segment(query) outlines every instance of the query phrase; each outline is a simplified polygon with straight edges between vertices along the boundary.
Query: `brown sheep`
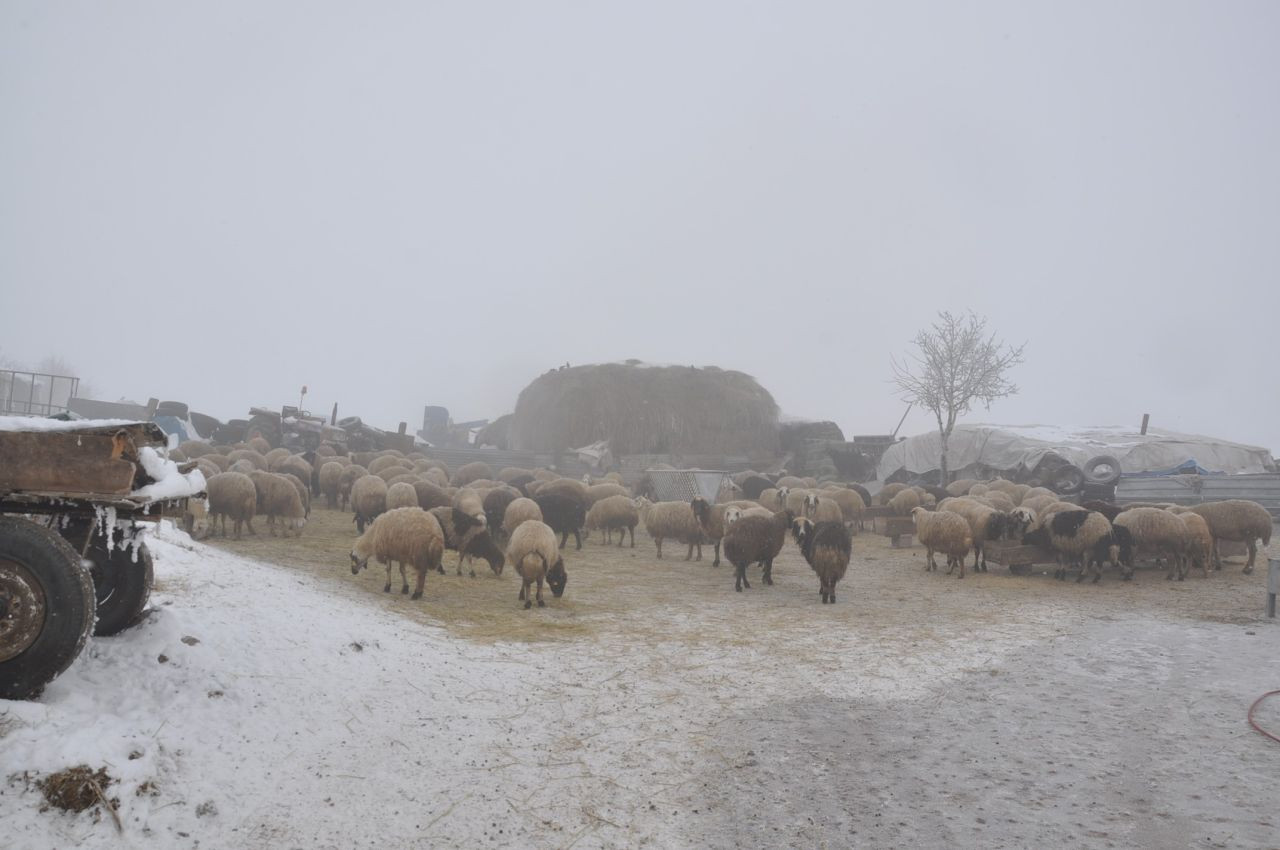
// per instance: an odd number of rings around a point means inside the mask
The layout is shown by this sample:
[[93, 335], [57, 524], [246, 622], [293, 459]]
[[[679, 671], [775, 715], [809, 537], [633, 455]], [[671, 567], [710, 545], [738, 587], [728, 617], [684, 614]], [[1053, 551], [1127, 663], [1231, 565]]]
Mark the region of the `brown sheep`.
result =
[[921, 506], [912, 510], [918, 540], [926, 547], [926, 571], [937, 571], [937, 566], [933, 556], [935, 551], [942, 551], [947, 557], [948, 570], [946, 574], [951, 574], [957, 564], [960, 569], [958, 578], [963, 579], [965, 574], [965, 559], [972, 545], [972, 534], [967, 520], [959, 514], [944, 510], [931, 512]]
[[735, 566], [735, 590], [740, 592], [744, 586], [750, 588], [746, 575], [746, 568], [754, 563], [761, 563], [763, 570], [762, 581], [767, 585], [773, 585], [771, 574], [773, 561], [781, 551], [794, 516], [791, 512], [784, 509], [768, 517], [745, 515], [729, 526], [722, 541], [725, 557]]
[[849, 532], [842, 521], [825, 521], [816, 523], [806, 518], [796, 518], [792, 525], [793, 536], [803, 555], [820, 580], [820, 596], [823, 604], [836, 603], [835, 586], [845, 576], [851, 556], [851, 540]]
[[612, 530], [617, 529], [619, 533], [619, 548], [623, 547], [628, 531], [630, 534], [631, 548], [635, 547], [634, 530], [639, 521], [639, 512], [632, 498], [625, 495], [612, 495], [596, 501], [586, 515], [585, 529], [589, 532], [595, 529], [600, 529], [604, 535], [611, 535]]
[[338, 491], [340, 479], [344, 468], [339, 462], [327, 461], [320, 468], [319, 475], [320, 491], [325, 497], [328, 508], [335, 509], [338, 505]]
[[350, 500], [358, 532], [362, 534], [367, 526], [380, 514], [386, 510], [386, 501], [387, 487], [385, 482], [377, 476], [366, 474], [356, 480], [352, 486], [350, 493]]
[[1249, 500], [1227, 500], [1192, 506], [1191, 510], [1204, 518], [1214, 539], [1214, 557], [1215, 569], [1221, 569], [1222, 564], [1217, 545], [1219, 539], [1246, 543], [1249, 554], [1248, 562], [1242, 572], [1247, 575], [1253, 571], [1257, 550], [1256, 541], [1261, 538], [1264, 546], [1270, 543], [1273, 521], [1267, 510], [1257, 503]]
[[283, 476], [266, 472], [256, 471], [249, 475], [257, 491], [257, 514], [266, 514], [269, 532], [272, 536], [276, 535], [276, 520], [281, 519], [281, 535], [287, 537], [291, 528], [299, 537], [306, 522], [305, 513], [298, 491], [293, 483]]
[[352, 464], [343, 468], [339, 478], [338, 490], [337, 492], [340, 510], [347, 510], [351, 492], [354, 482], [368, 474], [367, 469], [359, 464]]
[[212, 529], [221, 518], [222, 537], [226, 537], [226, 520], [228, 516], [233, 520], [234, 538], [240, 540], [242, 524], [247, 527], [250, 534], [256, 534], [251, 524], [257, 509], [257, 491], [253, 481], [247, 475], [233, 472], [225, 472], [214, 476], [206, 481], [209, 506], [208, 511]]

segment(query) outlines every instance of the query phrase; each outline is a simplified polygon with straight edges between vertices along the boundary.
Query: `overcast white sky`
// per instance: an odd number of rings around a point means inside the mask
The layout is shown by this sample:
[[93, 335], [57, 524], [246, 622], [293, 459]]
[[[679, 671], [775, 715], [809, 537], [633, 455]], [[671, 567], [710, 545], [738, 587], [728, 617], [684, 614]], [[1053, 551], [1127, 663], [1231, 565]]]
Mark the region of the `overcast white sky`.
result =
[[[1280, 449], [1275, 328], [1280, 308], [1280, 2], [694, 3], [3, 3], [0, 20], [0, 357], [31, 362], [58, 353], [108, 397], [177, 399], [224, 419], [293, 400], [307, 383], [309, 407], [420, 427], [423, 404], [445, 404], [457, 420], [508, 413], [521, 387], [551, 366], [630, 358], [741, 369], [758, 377], [788, 413], [837, 420], [848, 434], [889, 432], [905, 409], [888, 382], [890, 357], [941, 309], [979, 311], [1010, 341], [1028, 342], [1019, 395], [968, 421], [1082, 424], [1152, 423]], [[904, 434], [934, 427], [913, 412]]]

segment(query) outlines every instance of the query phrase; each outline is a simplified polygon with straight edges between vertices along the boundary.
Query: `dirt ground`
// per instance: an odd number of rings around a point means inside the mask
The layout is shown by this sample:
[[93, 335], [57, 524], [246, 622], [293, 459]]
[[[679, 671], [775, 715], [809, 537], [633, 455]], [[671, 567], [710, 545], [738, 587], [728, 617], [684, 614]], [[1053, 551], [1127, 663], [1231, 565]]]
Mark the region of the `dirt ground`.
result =
[[[384, 594], [381, 567], [352, 577], [347, 553], [356, 534], [349, 515], [317, 507], [301, 539], [258, 537], [206, 543], [332, 581], [337, 590], [447, 631], [461, 641], [498, 648], [535, 671], [544, 653], [573, 653], [577, 672], [519, 694], [475, 695], [476, 717], [488, 717], [521, 744], [522, 756], [500, 747], [476, 763], [493, 775], [468, 795], [514, 811], [518, 825], [503, 836], [516, 846], [725, 846], [1026, 847], [1280, 847], [1280, 821], [1273, 804], [1280, 777], [1280, 748], [1248, 729], [1243, 714], [1254, 697], [1280, 686], [1280, 628], [1263, 618], [1266, 565], [1245, 577], [1237, 560], [1215, 573], [1167, 583], [1161, 569], [1141, 569], [1130, 583], [1108, 570], [1099, 586], [1056, 581], [1044, 573], [1014, 577], [998, 566], [962, 579], [924, 571], [923, 549], [896, 550], [871, 532], [855, 537], [853, 560], [835, 606], [819, 605], [817, 580], [790, 543], [774, 568], [775, 586], [764, 587], [751, 570], [752, 590], [734, 593], [730, 566], [711, 567], [712, 549], [691, 563], [673, 546], [661, 562], [642, 530], [633, 549], [606, 547], [596, 538], [566, 552], [567, 594], [544, 609], [522, 610], [511, 571], [498, 578], [480, 561], [474, 578], [454, 575], [455, 553], [446, 553], [446, 575], [429, 576], [424, 600]], [[548, 820], [530, 814], [543, 799], [574, 800], [580, 825], [552, 836]], [[1280, 709], [1268, 708], [1263, 721], [1280, 726]]]

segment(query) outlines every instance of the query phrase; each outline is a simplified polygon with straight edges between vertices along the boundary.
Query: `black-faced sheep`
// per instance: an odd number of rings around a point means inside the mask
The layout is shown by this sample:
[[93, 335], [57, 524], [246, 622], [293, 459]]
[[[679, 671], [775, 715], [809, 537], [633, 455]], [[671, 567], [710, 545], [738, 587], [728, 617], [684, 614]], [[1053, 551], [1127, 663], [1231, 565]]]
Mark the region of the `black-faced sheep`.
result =
[[506, 488], [490, 490], [483, 498], [483, 509], [487, 519], [488, 526], [496, 536], [504, 531], [503, 524], [507, 507], [518, 498], [518, 494]]
[[502, 522], [502, 527], [508, 538], [520, 524], [530, 520], [542, 521], [541, 510], [533, 499], [522, 497], [511, 502], [506, 508]]
[[561, 597], [567, 584], [567, 576], [556, 540], [556, 531], [546, 523], [530, 520], [519, 525], [512, 534], [506, 557], [521, 578], [522, 584], [517, 600], [524, 601], [524, 608], [529, 609], [533, 603], [531, 587], [536, 583], [536, 599], [539, 607], [545, 606], [542, 596], [542, 588], [545, 579], [556, 599]]
[[367, 525], [386, 509], [387, 484], [380, 478], [373, 475], [366, 474], [354, 481], [350, 491], [350, 503], [354, 513], [354, 519], [359, 533], [363, 533]]
[[958, 577], [962, 579], [965, 574], [965, 559], [972, 545], [972, 532], [966, 519], [960, 514], [945, 510], [929, 511], [921, 506], [912, 510], [918, 540], [926, 547], [926, 571], [936, 571], [937, 566], [933, 556], [936, 550], [946, 555], [949, 575], [958, 564], [960, 569]]
[[792, 529], [795, 540], [805, 559], [820, 579], [820, 596], [823, 604], [836, 603], [835, 588], [837, 583], [845, 576], [851, 556], [851, 537], [843, 521], [829, 521], [815, 522], [806, 518], [798, 518], [793, 521]]
[[588, 534], [591, 530], [600, 529], [606, 542], [609, 542], [613, 529], [620, 533], [618, 547], [622, 547], [629, 531], [631, 543], [631, 549], [635, 547], [634, 530], [639, 521], [639, 512], [631, 498], [625, 495], [613, 495], [601, 499], [595, 502], [587, 513], [585, 523]]
[[[500, 575], [502, 571], [502, 552], [493, 539], [486, 525], [482, 525], [474, 518], [453, 507], [436, 507], [427, 512], [436, 517], [444, 533], [446, 550], [458, 551], [456, 574], [461, 576], [464, 559], [470, 563], [477, 557], [485, 559], [495, 574]], [[477, 577], [472, 565], [469, 569], [471, 578]], [[443, 573], [444, 569], [442, 564], [437, 571]]]
[[655, 541], [658, 559], [662, 559], [662, 544], [665, 539], [674, 539], [689, 546], [685, 560], [691, 560], [695, 546], [698, 560], [702, 557], [701, 548], [704, 537], [700, 526], [688, 502], [670, 501], [653, 503], [640, 496], [635, 503], [646, 530]]
[[1261, 539], [1264, 546], [1270, 543], [1273, 520], [1267, 510], [1257, 503], [1249, 500], [1225, 500], [1193, 506], [1191, 510], [1204, 518], [1214, 539], [1214, 557], [1215, 569], [1221, 569], [1221, 559], [1217, 544], [1221, 540], [1247, 543], [1249, 558], [1242, 572], [1247, 575], [1253, 571], [1257, 550], [1256, 540]]
[[772, 585], [771, 569], [773, 561], [781, 551], [794, 514], [784, 509], [769, 517], [757, 516], [743, 516], [729, 526], [722, 541], [725, 557], [735, 566], [735, 590], [740, 592], [744, 586], [750, 588], [746, 575], [746, 568], [755, 562], [763, 565], [763, 584]]
[[426, 575], [430, 570], [439, 568], [444, 553], [444, 535], [435, 517], [419, 508], [415, 506], [394, 509], [379, 515], [370, 526], [356, 541], [351, 553], [351, 566], [353, 575], [365, 568], [371, 556], [386, 565], [386, 583], [383, 591], [390, 593], [392, 563], [398, 563], [402, 580], [402, 594], [409, 592], [405, 566], [410, 564], [416, 573], [416, 585], [411, 598], [415, 600], [422, 598]]
[[[1108, 561], [1114, 566], [1125, 567], [1121, 545], [1117, 538], [1112, 525], [1102, 513], [1083, 510], [1074, 506], [1071, 510], [1058, 511], [1043, 517], [1040, 526], [1024, 536], [1024, 543], [1047, 546], [1057, 552], [1059, 564], [1054, 576], [1065, 580], [1069, 567], [1078, 563], [1081, 568], [1076, 582], [1082, 582], [1087, 572], [1093, 572], [1093, 584], [1100, 580], [1103, 560]], [[1127, 580], [1132, 575], [1126, 569], [1121, 575]]]
[[249, 476], [255, 487], [257, 495], [257, 514], [267, 516], [268, 529], [272, 537], [276, 535], [276, 519], [281, 520], [281, 534], [286, 537], [291, 529], [299, 536], [306, 522], [302, 501], [294, 484], [282, 476], [266, 472], [256, 471]]
[[721, 542], [726, 529], [725, 522], [725, 513], [728, 506], [723, 504], [712, 505], [705, 499], [701, 497], [696, 497], [689, 503], [692, 512], [700, 527], [702, 533], [702, 537], [713, 545], [714, 551], [713, 567], [718, 567], [720, 563]]
[[584, 505], [579, 498], [561, 493], [548, 493], [540, 492], [534, 499], [543, 515], [542, 521], [561, 535], [561, 548], [565, 545], [569, 534], [574, 534], [576, 549], [581, 550], [581, 528], [585, 525], [586, 513]]
[[215, 526], [220, 518], [222, 535], [226, 538], [226, 521], [229, 516], [233, 520], [234, 538], [240, 539], [242, 525], [246, 525], [250, 534], [255, 534], [251, 521], [256, 514], [257, 498], [257, 490], [252, 480], [246, 475], [234, 472], [225, 472], [209, 478], [206, 483], [209, 506], [208, 510], [211, 523]]

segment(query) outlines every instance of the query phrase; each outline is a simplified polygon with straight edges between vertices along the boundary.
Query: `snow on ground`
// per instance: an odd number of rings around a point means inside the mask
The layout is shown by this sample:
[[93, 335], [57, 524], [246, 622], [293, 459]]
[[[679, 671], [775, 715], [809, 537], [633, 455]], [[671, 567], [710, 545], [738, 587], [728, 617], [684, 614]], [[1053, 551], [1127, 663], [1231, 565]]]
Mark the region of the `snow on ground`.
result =
[[[1053, 620], [1032, 601], [981, 634], [954, 634], [933, 624], [872, 633], [796, 628], [780, 643], [771, 629], [720, 645], [677, 640], [684, 612], [648, 624], [655, 638], [639, 639], [622, 628], [584, 640], [523, 644], [479, 644], [396, 613], [379, 596], [207, 547], [168, 526], [151, 545], [159, 584], [147, 622], [112, 639], [97, 639], [37, 703], [0, 702], [0, 814], [9, 847], [500, 847], [969, 846], [1280, 847], [1274, 795], [1280, 776], [1280, 748], [1248, 730], [1242, 717], [1249, 700], [1280, 682], [1276, 628], [1269, 624], [1173, 623], [1143, 617]], [[123, 843], [108, 818], [40, 811], [39, 793], [21, 778], [81, 763], [108, 768], [124, 825]], [[707, 607], [729, 608], [745, 598], [725, 593]], [[1280, 709], [1267, 708], [1262, 721], [1280, 726]]]

